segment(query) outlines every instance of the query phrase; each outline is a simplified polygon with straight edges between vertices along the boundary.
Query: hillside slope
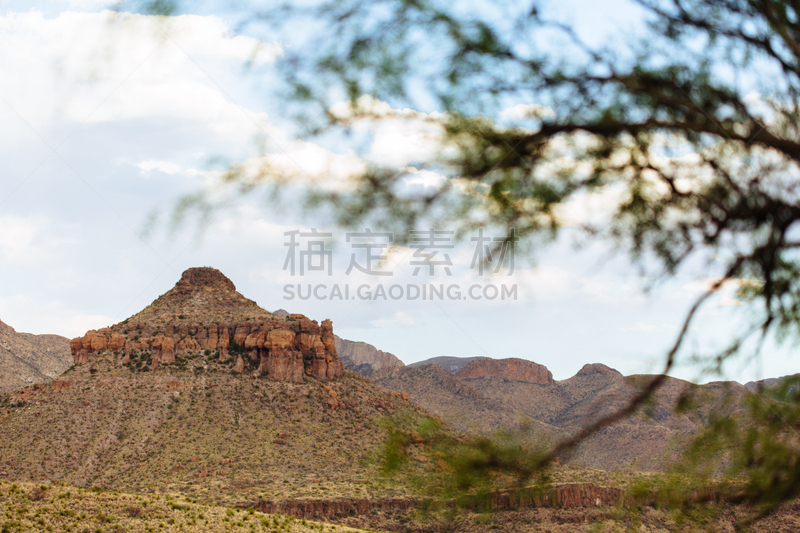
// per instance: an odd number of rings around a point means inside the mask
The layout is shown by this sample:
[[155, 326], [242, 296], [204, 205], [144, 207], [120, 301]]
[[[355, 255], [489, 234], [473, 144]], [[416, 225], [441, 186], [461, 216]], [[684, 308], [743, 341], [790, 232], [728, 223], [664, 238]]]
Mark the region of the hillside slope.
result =
[[0, 476], [22, 481], [56, 480], [79, 487], [93, 486], [137, 492], [174, 491], [213, 502], [233, 502], [308, 497], [395, 495], [393, 487], [378, 487], [378, 456], [386, 436], [385, 419], [395, 414], [412, 420], [425, 414], [397, 393], [382, 388], [358, 374], [343, 370], [334, 346], [331, 321], [316, 322], [301, 315], [274, 316], [237, 292], [232, 282], [216, 269], [200, 268], [187, 270], [175, 286], [140, 313], [114, 326], [91, 332], [70, 342], [75, 365], [52, 384], [31, 386], [0, 398]]
[[268, 500], [307, 497], [330, 497], [344, 492], [355, 498], [378, 493], [376, 457], [386, 436], [381, 421], [396, 411], [418, 413], [399, 394], [380, 389], [351, 372], [329, 385], [312, 379], [302, 383], [279, 382], [233, 372], [230, 365], [198, 357], [150, 371], [118, 366], [110, 357], [100, 357], [90, 365], [79, 365], [51, 384], [31, 387], [0, 399], [0, 475], [16, 480], [37, 481], [57, 480], [71, 485], [143, 492], [174, 491], [212, 502], [231, 504], [261, 498]]

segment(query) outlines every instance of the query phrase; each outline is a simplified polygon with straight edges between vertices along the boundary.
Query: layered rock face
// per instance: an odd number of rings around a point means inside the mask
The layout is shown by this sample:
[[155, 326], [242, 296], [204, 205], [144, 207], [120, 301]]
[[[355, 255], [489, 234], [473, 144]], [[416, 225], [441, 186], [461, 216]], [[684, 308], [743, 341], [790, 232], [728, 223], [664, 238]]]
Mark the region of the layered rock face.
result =
[[336, 352], [332, 321], [326, 320], [320, 324], [296, 313], [283, 318], [269, 314], [236, 292], [233, 283], [218, 270], [207, 268], [195, 268], [185, 272], [176, 286], [145, 310], [124, 322], [111, 327], [88, 332], [85, 336], [71, 340], [70, 345], [75, 364], [84, 364], [100, 353], [113, 352], [123, 364], [129, 362], [132, 353], [148, 353], [152, 359], [151, 368], [155, 369], [161, 364], [175, 363], [175, 357], [188, 352], [211, 350], [217, 353], [221, 362], [236, 356], [235, 371], [243, 372], [245, 356], [258, 365], [258, 374], [276, 380], [301, 382], [307, 374], [322, 380], [334, 379], [343, 375], [343, 367]]
[[475, 379], [487, 377], [499, 377], [505, 379], [543, 385], [553, 385], [554, 381], [551, 373], [545, 366], [526, 360], [515, 358], [508, 358], [499, 360], [483, 358], [473, 361], [456, 372], [456, 376], [460, 379]]
[[380, 350], [369, 344], [362, 342], [348, 340], [335, 336], [336, 350], [344, 366], [359, 373], [367, 377], [372, 376], [376, 371], [387, 368], [400, 368], [405, 366], [403, 362], [391, 353]]

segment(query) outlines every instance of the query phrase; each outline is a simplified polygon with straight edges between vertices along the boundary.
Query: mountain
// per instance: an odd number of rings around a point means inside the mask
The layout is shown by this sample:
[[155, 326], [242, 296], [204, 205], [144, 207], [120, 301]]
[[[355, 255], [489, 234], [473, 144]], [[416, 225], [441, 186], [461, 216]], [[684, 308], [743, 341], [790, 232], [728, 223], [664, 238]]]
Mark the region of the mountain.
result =
[[67, 369], [72, 363], [69, 346], [69, 342], [66, 338], [55, 335], [35, 335], [17, 332], [11, 327], [0, 321], [0, 394], [16, 390], [35, 383], [41, 383], [50, 381]]
[[494, 377], [541, 385], [550, 385], [554, 383], [552, 374], [546, 367], [527, 360], [512, 358], [497, 360], [486, 358], [482, 358], [473, 361], [459, 369], [455, 374], [459, 379], [464, 380]]
[[232, 282], [215, 269], [203, 268], [186, 270], [177, 285], [141, 312], [109, 328], [92, 331], [70, 342], [75, 365], [51, 384], [31, 386], [0, 398], [0, 477], [32, 482], [57, 481], [80, 487], [97, 487], [136, 492], [178, 492], [207, 502], [236, 503], [306, 498], [389, 496], [403, 493], [396, 485], [378, 485], [378, 455], [387, 435], [383, 419], [395, 415], [411, 420], [426, 415], [402, 394], [385, 389], [342, 367], [334, 344], [332, 323], [327, 319], [320, 324], [302, 315], [274, 316], [237, 292]]
[[[546, 367], [527, 360], [478, 358], [462, 366], [453, 374], [437, 364], [392, 369], [374, 374], [374, 379], [382, 386], [408, 394], [411, 400], [459, 430], [490, 434], [502, 428], [519, 428], [523, 422], [531, 426], [530, 438], [534, 444], [548, 444], [571, 435], [595, 420], [624, 406], [652, 376], [626, 376], [602, 364], [585, 365], [574, 377], [560, 381], [554, 380]], [[603, 469], [662, 470], [675, 460], [683, 443], [705, 424], [710, 411], [734, 414], [742, 408], [742, 400], [748, 391], [736, 382], [696, 385], [674, 378], [668, 378], [652, 405], [628, 419], [601, 430], [581, 445], [569, 459], [575, 465]], [[687, 398], [694, 398], [697, 407], [686, 414], [679, 414], [674, 407]]]
[[441, 356], [414, 363], [408, 366], [418, 367], [430, 364], [434, 364], [438, 365], [452, 373], [456, 373], [459, 369], [475, 360], [482, 359], [482, 357], [461, 357]]
[[395, 368], [405, 366], [403, 362], [393, 354], [379, 350], [373, 346], [364, 342], [353, 341], [334, 336], [336, 344], [336, 350], [342, 362], [345, 367], [367, 377], [372, 376], [376, 371], [387, 368]]
[[784, 376], [776, 378], [769, 378], [757, 381], [751, 381], [745, 384], [744, 387], [749, 390], [755, 392], [762, 390], [781, 386], [787, 379], [794, 378], [796, 379], [800, 374], [793, 374], [795, 375]]
[[95, 355], [109, 352], [121, 356], [120, 363], [127, 364], [136, 359], [145, 358], [152, 371], [162, 364], [172, 364], [178, 358], [196, 355], [202, 351], [205, 356], [218, 355], [219, 364], [235, 357], [234, 371], [241, 372], [255, 364], [257, 375], [265, 375], [272, 379], [302, 382], [306, 374], [324, 380], [340, 377], [344, 371], [336, 353], [331, 320], [325, 320], [321, 325], [299, 314], [277, 317], [258, 307], [256, 303], [237, 292], [233, 283], [219, 271], [211, 268], [195, 268], [185, 271], [176, 286], [139, 313], [112, 327], [88, 332], [84, 337], [73, 339], [70, 346], [76, 364], [88, 363]]

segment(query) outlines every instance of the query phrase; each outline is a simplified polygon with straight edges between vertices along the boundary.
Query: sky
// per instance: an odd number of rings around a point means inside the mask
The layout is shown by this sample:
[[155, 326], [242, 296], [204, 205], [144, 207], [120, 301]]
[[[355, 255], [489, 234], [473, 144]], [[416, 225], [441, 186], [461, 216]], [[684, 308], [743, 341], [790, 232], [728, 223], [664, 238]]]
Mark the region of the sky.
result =
[[[626, 258], [601, 245], [575, 248], [580, 236], [569, 230], [553, 245], [516, 258], [513, 275], [505, 267], [493, 276], [480, 276], [471, 265], [475, 250], [471, 242], [439, 251], [452, 261], [450, 276], [438, 265], [432, 277], [415, 272], [415, 249], [392, 247], [382, 268], [392, 276], [373, 276], [349, 267], [354, 253], [363, 268], [365, 249], [352, 246], [362, 241], [301, 212], [289, 199], [281, 210], [256, 195], [232, 195], [210, 221], [188, 220], [173, 233], [167, 220], [181, 197], [215, 186], [225, 162], [248, 160], [252, 166], [263, 163], [314, 186], [333, 187], [367, 161], [397, 164], [428, 151], [433, 134], [414, 119], [390, 121], [373, 129], [366, 153], [328, 149], [315, 143], [294, 140], [279, 116], [281, 104], [248, 74], [248, 62], [267, 69], [285, 50], [281, 41], [236, 34], [234, 21], [207, 6], [191, 15], [161, 19], [125, 13], [116, 22], [101, 0], [66, 0], [35, 3], [0, 0], [0, 216], [0, 319], [20, 331], [75, 336], [125, 320], [172, 287], [186, 268], [208, 265], [222, 270], [243, 294], [271, 312], [281, 308], [320, 320], [332, 318], [337, 335], [368, 342], [410, 363], [438, 356], [520, 357], [548, 366], [557, 380], [573, 376], [584, 364], [601, 362], [628, 374], [657, 372], [688, 308], [710, 283], [703, 275], [681, 275], [646, 292], [649, 283]], [[640, 23], [615, 2], [561, 4], [566, 14], [606, 38], [624, 38]], [[696, 325], [696, 348], [712, 345], [741, 323], [743, 312], [729, 289], [706, 305]], [[333, 286], [356, 288], [367, 283], [370, 294], [393, 286], [454, 285], [460, 299], [330, 299]], [[286, 254], [307, 250], [308, 238], [292, 249], [286, 233], [313, 229], [331, 234], [324, 244], [332, 269], [291, 276]], [[771, 346], [756, 364], [729, 368], [726, 377], [740, 382], [797, 372], [791, 349]], [[473, 284], [482, 296], [487, 285], [516, 287], [516, 299], [469, 298]], [[324, 300], [297, 297], [297, 285], [317, 287]], [[705, 381], [719, 378], [700, 375], [689, 365], [675, 372], [680, 377]], [[438, 177], [419, 172], [408, 186], [425, 188]]]

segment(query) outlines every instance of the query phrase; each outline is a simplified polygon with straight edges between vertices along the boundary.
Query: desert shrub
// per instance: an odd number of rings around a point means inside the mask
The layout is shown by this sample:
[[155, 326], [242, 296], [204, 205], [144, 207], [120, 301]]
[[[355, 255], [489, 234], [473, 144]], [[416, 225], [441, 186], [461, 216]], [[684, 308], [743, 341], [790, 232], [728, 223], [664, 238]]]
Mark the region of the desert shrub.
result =
[[32, 501], [40, 501], [45, 498], [46, 494], [47, 487], [43, 486], [38, 487], [34, 487], [31, 491], [28, 497]]

